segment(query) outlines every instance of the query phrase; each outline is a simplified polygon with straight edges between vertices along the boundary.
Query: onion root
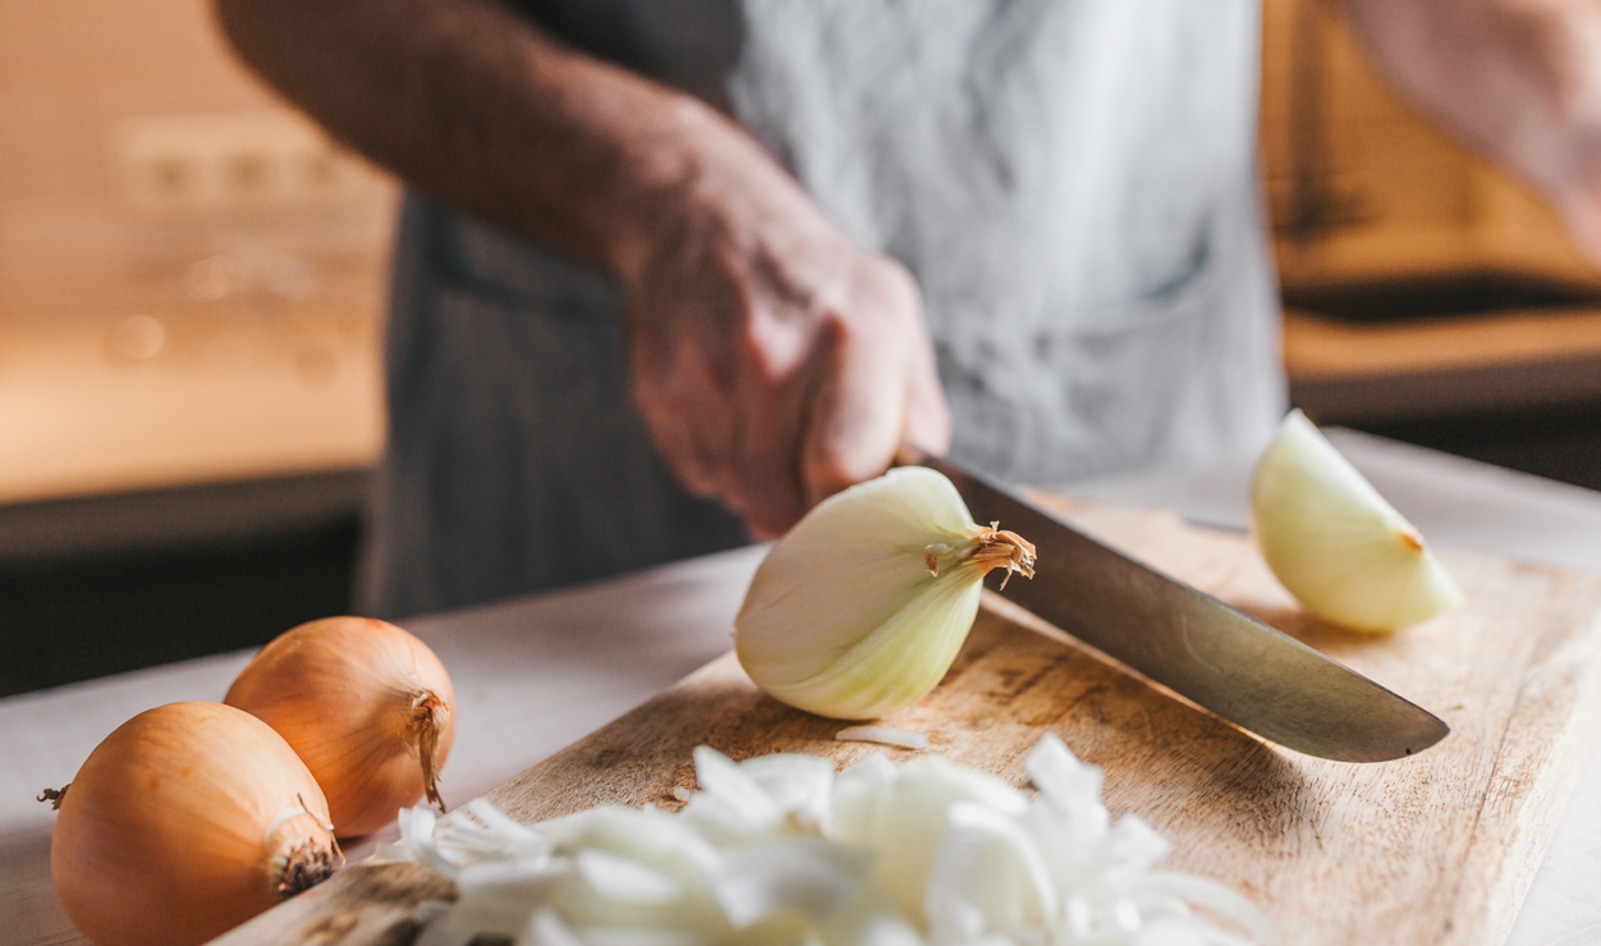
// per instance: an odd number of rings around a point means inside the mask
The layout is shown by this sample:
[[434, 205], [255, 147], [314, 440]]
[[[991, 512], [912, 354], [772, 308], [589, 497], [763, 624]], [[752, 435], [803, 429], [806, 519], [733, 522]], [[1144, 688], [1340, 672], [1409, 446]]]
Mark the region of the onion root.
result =
[[281, 898], [285, 899], [310, 888], [324, 881], [343, 865], [344, 859], [336, 844], [331, 847], [306, 839], [286, 853], [274, 858], [273, 869], [274, 888]]
[[423, 770], [425, 798], [429, 803], [438, 806], [442, 812], [446, 807], [438, 790], [439, 768], [439, 743], [450, 717], [450, 709], [447, 703], [431, 690], [417, 690], [412, 693], [413, 714], [409, 736], [409, 747], [414, 750]]

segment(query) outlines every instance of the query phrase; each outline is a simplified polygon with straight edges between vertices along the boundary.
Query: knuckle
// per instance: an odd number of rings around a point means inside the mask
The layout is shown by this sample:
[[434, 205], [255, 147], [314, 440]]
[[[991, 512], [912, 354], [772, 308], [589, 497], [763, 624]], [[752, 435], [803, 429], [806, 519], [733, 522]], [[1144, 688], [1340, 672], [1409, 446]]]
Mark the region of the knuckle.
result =
[[882, 255], [873, 258], [876, 265], [873, 269], [875, 286], [886, 304], [901, 312], [916, 312], [921, 310], [921, 292], [915, 277], [902, 263], [892, 257]]
[[653, 378], [640, 377], [636, 376], [629, 386], [629, 398], [648, 427], [655, 428], [667, 421], [670, 413], [665, 393]]
[[818, 333], [824, 344], [837, 353], [860, 345], [865, 332], [862, 318], [855, 318], [843, 311], [831, 310], [819, 320]]
[[825, 447], [815, 451], [807, 458], [806, 473], [808, 492], [814, 501], [818, 501], [853, 484], [868, 478], [874, 473], [856, 458], [837, 448]]
[[761, 387], [770, 387], [781, 382], [786, 372], [786, 361], [783, 355], [784, 343], [778, 332], [759, 322], [752, 322], [745, 325], [736, 335], [734, 341], [736, 354], [749, 377]]
[[777, 538], [786, 532], [795, 521], [794, 517], [782, 515], [772, 510], [752, 510], [744, 513], [746, 527], [756, 538], [765, 540]]
[[773, 316], [763, 316], [750, 323], [736, 335], [734, 342], [736, 356], [749, 377], [761, 388], [771, 389], [782, 385], [792, 379], [809, 350], [811, 334], [794, 320]]

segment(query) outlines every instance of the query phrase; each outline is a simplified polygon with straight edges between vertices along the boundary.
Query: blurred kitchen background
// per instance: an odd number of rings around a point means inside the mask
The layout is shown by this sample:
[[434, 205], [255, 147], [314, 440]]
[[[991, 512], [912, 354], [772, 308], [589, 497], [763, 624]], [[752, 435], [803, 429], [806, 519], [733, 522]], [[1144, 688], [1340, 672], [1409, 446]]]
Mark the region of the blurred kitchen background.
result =
[[[235, 66], [210, 23], [204, 0], [8, 0], [0, 6], [0, 695], [262, 642], [299, 621], [348, 609], [363, 476], [382, 448], [380, 336], [386, 253], [398, 191], [392, 180], [326, 139]], [[1601, 279], [1571, 251], [1554, 216], [1521, 186], [1471, 157], [1385, 91], [1329, 6], [1313, 0], [1266, 0], [1261, 147], [1285, 302], [1285, 355], [1295, 401], [1315, 418], [1601, 489]]]

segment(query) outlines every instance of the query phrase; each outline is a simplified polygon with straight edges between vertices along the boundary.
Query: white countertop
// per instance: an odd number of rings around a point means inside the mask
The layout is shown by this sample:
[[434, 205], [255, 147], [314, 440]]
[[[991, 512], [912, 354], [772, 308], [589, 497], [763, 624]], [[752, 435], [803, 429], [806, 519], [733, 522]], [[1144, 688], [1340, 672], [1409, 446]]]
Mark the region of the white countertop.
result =
[[[732, 619], [762, 550], [753, 548], [697, 559], [595, 585], [406, 622], [449, 666], [458, 692], [458, 731], [441, 787], [447, 801], [457, 805], [515, 774], [643, 701], [728, 648]], [[0, 918], [0, 944], [81, 943], [54, 899], [47, 870], [51, 811], [32, 799], [42, 789], [67, 783], [94, 745], [121, 722], [145, 708], [180, 699], [219, 699], [249, 655], [232, 653], [0, 700]], [[1337, 444], [1432, 541], [1601, 571], [1601, 498], [1599, 494], [1355, 434], [1335, 433]], [[1509, 942], [1515, 946], [1601, 943], [1601, 753], [1584, 770], [1574, 799], [1541, 866]], [[1243, 526], [1246, 469], [1204, 475], [1128, 477], [1082, 484], [1083, 496], [1173, 507], [1195, 521], [1231, 529]], [[361, 857], [371, 841], [348, 852]]]

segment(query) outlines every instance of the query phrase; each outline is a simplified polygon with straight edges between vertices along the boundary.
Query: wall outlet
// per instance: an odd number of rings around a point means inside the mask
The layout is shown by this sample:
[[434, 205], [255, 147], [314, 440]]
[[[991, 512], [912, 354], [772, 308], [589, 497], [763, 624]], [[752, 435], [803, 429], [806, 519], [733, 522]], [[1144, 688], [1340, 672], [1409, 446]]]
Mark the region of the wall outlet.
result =
[[301, 211], [355, 202], [370, 194], [378, 176], [356, 158], [341, 150], [311, 123], [290, 112], [263, 110], [225, 114], [148, 116], [125, 120], [113, 135], [112, 148], [126, 205], [142, 213], [161, 215], [246, 215], [283, 210]]

